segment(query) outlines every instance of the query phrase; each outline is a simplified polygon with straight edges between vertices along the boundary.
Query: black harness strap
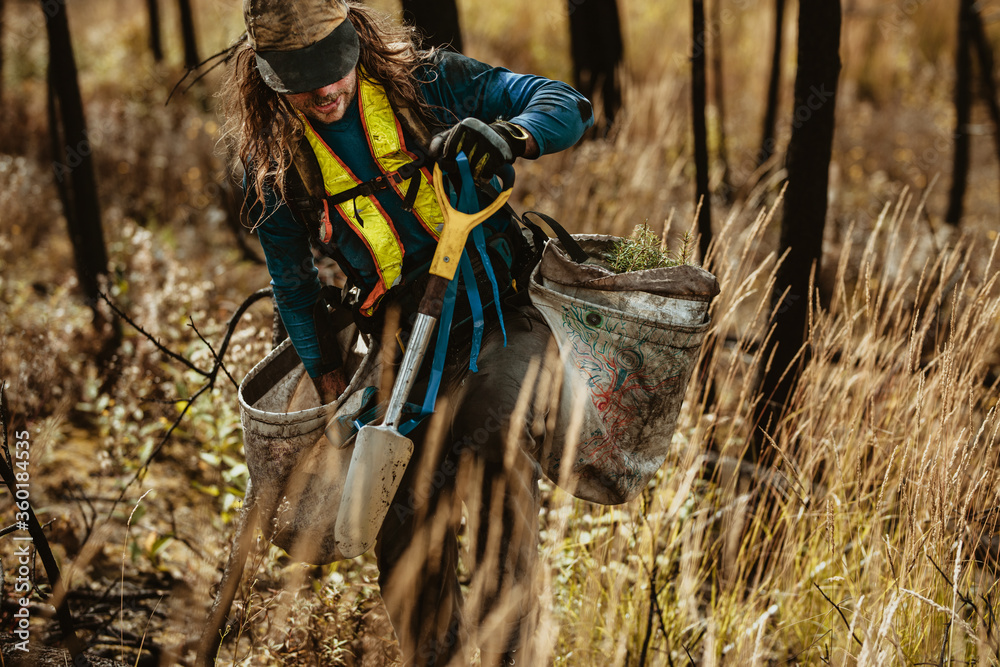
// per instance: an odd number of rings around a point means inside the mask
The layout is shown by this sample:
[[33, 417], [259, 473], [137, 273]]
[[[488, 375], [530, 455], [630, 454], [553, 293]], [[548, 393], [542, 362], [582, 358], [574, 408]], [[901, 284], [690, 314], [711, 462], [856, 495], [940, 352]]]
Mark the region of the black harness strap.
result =
[[403, 209], [407, 212], [412, 212], [421, 183], [422, 175], [418, 169], [413, 177], [402, 203]]
[[[287, 171], [286, 178], [286, 203], [293, 213], [293, 217], [303, 225], [311, 242], [322, 246], [324, 252], [334, 260], [347, 276], [350, 284], [357, 285], [362, 284], [361, 277], [346, 259], [334, 243], [323, 243], [320, 229], [325, 212], [323, 199], [310, 194], [298, 169]], [[317, 173], [319, 168], [317, 163]]]
[[546, 214], [535, 211], [526, 211], [523, 216], [532, 215], [538, 218], [547, 224], [551, 228], [570, 256], [576, 262], [582, 264], [588, 260], [589, 256], [578, 243], [561, 224]]
[[388, 179], [385, 174], [380, 174], [379, 176], [340, 193], [326, 196], [326, 200], [330, 206], [335, 206], [360, 197], [368, 197], [380, 191], [389, 187]]
[[323, 374], [340, 368], [343, 364], [344, 355], [337, 339], [337, 334], [353, 322], [353, 316], [351, 310], [345, 306], [337, 293], [337, 289], [330, 285], [324, 285], [313, 307], [313, 317], [316, 328], [317, 336], [321, 354], [321, 367], [320, 372]]
[[403, 199], [404, 207], [407, 211], [411, 210], [416, 197], [416, 191], [419, 187], [420, 169], [426, 162], [426, 157], [419, 154], [418, 159], [402, 167], [398, 171], [382, 174], [370, 180], [335, 195], [328, 195], [324, 197], [330, 206], [336, 206], [360, 197], [369, 197], [382, 190], [389, 188], [392, 182], [399, 184], [415, 176], [417, 180], [412, 183]]
[[307, 139], [303, 136], [291, 152], [292, 161], [295, 169], [287, 173], [290, 177], [293, 173], [298, 176], [298, 183], [300, 191], [298, 195], [322, 199], [325, 195], [325, 186], [319, 162]]

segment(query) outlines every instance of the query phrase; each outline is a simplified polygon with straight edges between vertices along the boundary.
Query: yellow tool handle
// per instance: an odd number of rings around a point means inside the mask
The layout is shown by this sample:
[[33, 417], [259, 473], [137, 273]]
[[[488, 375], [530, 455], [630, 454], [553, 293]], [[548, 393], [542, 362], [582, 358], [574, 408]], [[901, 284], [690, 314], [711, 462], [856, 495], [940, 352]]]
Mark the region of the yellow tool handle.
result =
[[478, 213], [468, 214], [460, 212], [452, 207], [444, 185], [444, 179], [439, 165], [435, 164], [433, 174], [433, 184], [436, 197], [443, 215], [443, 229], [430, 268], [430, 273], [444, 278], [449, 281], [454, 278], [468, 236], [475, 227], [499, 210], [508, 200], [512, 192], [512, 187], [498, 194], [495, 201]]

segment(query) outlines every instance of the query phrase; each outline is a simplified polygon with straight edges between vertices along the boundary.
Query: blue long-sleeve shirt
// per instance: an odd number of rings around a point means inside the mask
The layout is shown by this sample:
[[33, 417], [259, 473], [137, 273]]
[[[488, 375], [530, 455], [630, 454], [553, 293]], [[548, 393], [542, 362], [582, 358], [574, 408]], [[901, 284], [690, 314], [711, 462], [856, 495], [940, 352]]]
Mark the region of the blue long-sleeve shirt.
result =
[[[540, 155], [560, 151], [576, 143], [593, 122], [591, 106], [583, 96], [564, 83], [537, 76], [517, 74], [450, 52], [440, 52], [417, 73], [421, 93], [440, 122], [449, 125], [471, 116], [489, 123], [502, 118], [525, 128], [538, 144]], [[271, 278], [276, 304], [292, 343], [312, 378], [324, 371], [312, 312], [321, 287], [312, 257], [308, 232], [284, 203], [266, 195], [264, 221], [257, 229]], [[312, 123], [318, 134], [362, 181], [370, 180], [381, 173], [369, 150], [356, 98], [340, 121], [330, 124]], [[410, 212], [404, 211], [400, 198], [389, 189], [375, 195], [394, 224], [404, 249], [403, 275], [429, 262], [437, 243]], [[333, 215], [333, 240], [363, 284], [358, 285], [364, 295], [379, 279], [372, 258], [360, 239]], [[508, 222], [502, 218], [485, 223], [494, 227]]]

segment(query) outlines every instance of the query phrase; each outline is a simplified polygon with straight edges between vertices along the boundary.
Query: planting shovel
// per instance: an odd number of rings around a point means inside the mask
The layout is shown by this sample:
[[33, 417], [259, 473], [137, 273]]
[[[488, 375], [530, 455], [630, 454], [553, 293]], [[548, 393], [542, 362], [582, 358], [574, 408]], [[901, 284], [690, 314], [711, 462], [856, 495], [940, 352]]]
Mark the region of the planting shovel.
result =
[[430, 278], [418, 310], [418, 315], [395, 382], [382, 425], [364, 425], [357, 434], [335, 528], [335, 537], [339, 549], [345, 558], [354, 558], [372, 547], [413, 452], [413, 442], [398, 431], [401, 412], [422, 362], [437, 320], [441, 314], [445, 292], [450, 281], [454, 278], [467, 239], [471, 231], [505, 204], [511, 192], [510, 188], [503, 191], [492, 204], [478, 213], [470, 215], [453, 209], [444, 188], [441, 169], [435, 164], [433, 186], [443, 217], [443, 228], [430, 268]]

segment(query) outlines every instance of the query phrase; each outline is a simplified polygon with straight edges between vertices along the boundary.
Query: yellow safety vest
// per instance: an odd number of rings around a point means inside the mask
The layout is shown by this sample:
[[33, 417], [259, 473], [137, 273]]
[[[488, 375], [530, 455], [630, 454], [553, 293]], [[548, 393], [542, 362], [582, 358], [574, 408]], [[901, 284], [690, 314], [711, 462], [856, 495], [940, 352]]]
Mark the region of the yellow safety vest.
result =
[[[359, 74], [358, 79], [358, 100], [369, 149], [379, 168], [397, 194], [403, 198], [408, 191], [412, 178], [421, 178], [412, 211], [432, 238], [439, 238], [443, 223], [443, 216], [434, 194], [430, 169], [420, 168], [421, 177], [415, 175], [410, 179], [392, 178], [396, 171], [416, 160], [418, 156], [407, 149], [401, 126], [382, 86]], [[380, 279], [361, 305], [361, 312], [370, 316], [386, 291], [400, 281], [404, 250], [395, 226], [373, 194], [366, 196], [361, 195], [333, 207], [346, 224], [364, 243], [371, 254]], [[305, 130], [305, 135], [319, 163], [328, 197], [340, 194], [363, 183], [327, 145], [304, 116], [300, 114]], [[322, 242], [329, 242], [332, 237], [332, 227], [327, 213], [320, 234]], [[358, 224], [358, 218], [364, 221], [364, 225]]]

